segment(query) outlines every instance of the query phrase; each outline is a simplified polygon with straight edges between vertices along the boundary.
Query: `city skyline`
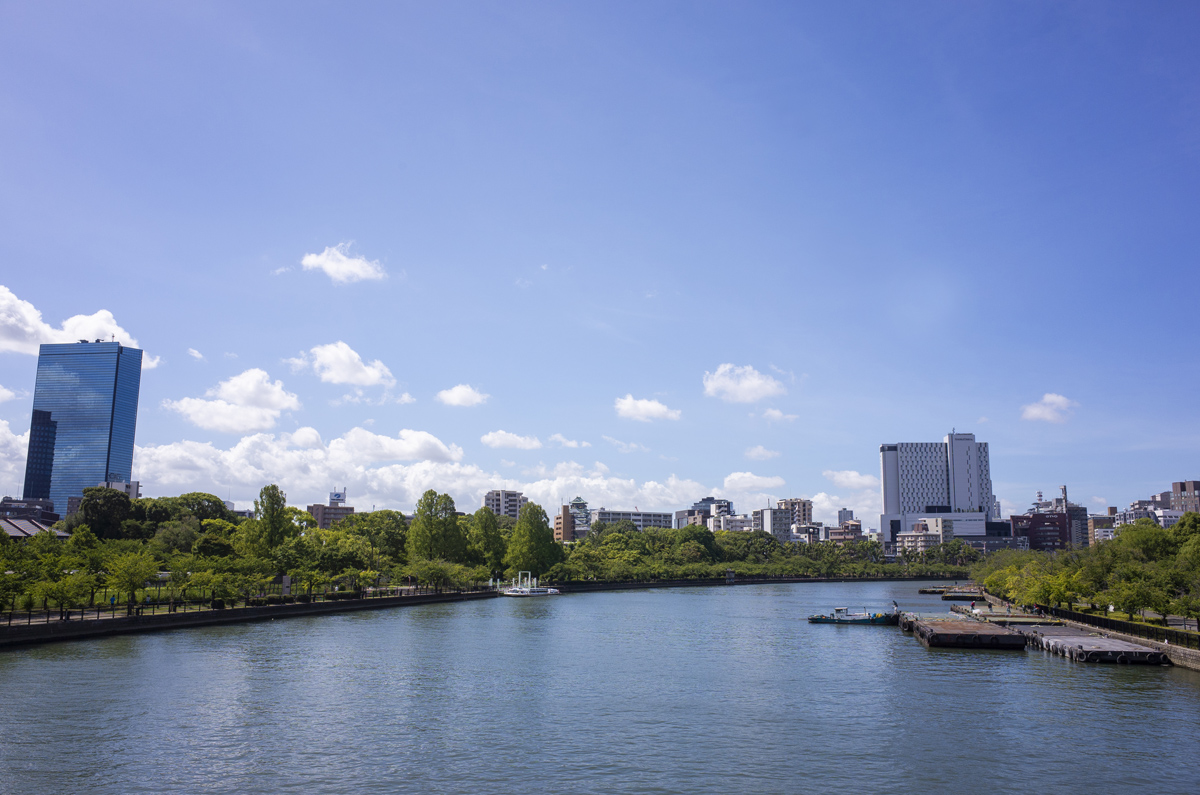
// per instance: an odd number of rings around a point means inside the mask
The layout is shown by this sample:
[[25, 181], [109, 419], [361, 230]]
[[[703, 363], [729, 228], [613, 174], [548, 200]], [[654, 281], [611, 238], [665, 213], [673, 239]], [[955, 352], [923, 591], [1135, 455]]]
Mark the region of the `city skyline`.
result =
[[[881, 513], [878, 445], [971, 433], [989, 445], [992, 483], [1006, 517], [1065, 482], [1075, 500], [1098, 514], [1200, 475], [1187, 398], [1198, 377], [1165, 353], [1195, 345], [1190, 315], [1191, 241], [1199, 163], [1189, 102], [1197, 10], [1168, 3], [1149, 15], [1115, 4], [978, 11], [936, 3], [860, 17], [841, 8], [768, 4], [740, 10], [700, 4], [679, 13], [619, 4], [598, 8], [516, 5], [473, 16], [438, 7], [372, 7], [351, 18], [307, 7], [283, 23], [271, 9], [215, 4], [202, 19], [178, 8], [82, 10], [66, 18], [33, 5], [0, 10], [0, 70], [17, 78], [0, 84], [0, 162], [8, 185], [0, 218], [0, 491], [22, 490], [39, 344], [103, 338], [146, 350], [133, 474], [148, 497], [203, 489], [247, 507], [263, 483], [277, 482], [299, 506], [345, 485], [354, 504], [409, 510], [426, 487], [474, 508], [489, 489], [519, 490], [549, 510], [577, 495], [614, 510], [674, 511], [709, 496], [731, 499], [744, 513], [792, 496], [813, 499], [815, 519], [828, 523], [845, 507], [872, 525]], [[1125, 371], [1161, 361], [1152, 384]]]

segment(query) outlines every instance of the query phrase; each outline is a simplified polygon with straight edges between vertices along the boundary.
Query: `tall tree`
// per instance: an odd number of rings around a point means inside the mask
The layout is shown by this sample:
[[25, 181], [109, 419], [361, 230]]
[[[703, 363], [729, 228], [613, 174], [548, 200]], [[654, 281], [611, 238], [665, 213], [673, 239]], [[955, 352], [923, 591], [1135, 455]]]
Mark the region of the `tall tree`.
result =
[[269, 484], [261, 489], [259, 499], [254, 502], [256, 518], [259, 523], [262, 539], [268, 548], [275, 548], [293, 533], [294, 526], [287, 510], [286, 495], [276, 484]]
[[530, 571], [534, 576], [538, 576], [562, 559], [562, 547], [554, 540], [553, 531], [544, 510], [535, 503], [530, 502], [521, 507], [519, 517], [513, 531], [504, 560], [510, 570], [517, 571]]
[[502, 571], [506, 547], [495, 512], [488, 508], [480, 508], [473, 515], [469, 533], [469, 542], [472, 552], [492, 573]]
[[122, 491], [103, 487], [84, 488], [80, 508], [83, 520], [98, 537], [105, 539], [122, 538], [122, 523], [131, 516], [132, 505], [129, 496]]
[[461, 561], [466, 555], [466, 542], [458, 523], [453, 499], [447, 494], [439, 494], [433, 490], [427, 490], [417, 503], [413, 521], [408, 531], [407, 548], [409, 559], [439, 559], [455, 562]]

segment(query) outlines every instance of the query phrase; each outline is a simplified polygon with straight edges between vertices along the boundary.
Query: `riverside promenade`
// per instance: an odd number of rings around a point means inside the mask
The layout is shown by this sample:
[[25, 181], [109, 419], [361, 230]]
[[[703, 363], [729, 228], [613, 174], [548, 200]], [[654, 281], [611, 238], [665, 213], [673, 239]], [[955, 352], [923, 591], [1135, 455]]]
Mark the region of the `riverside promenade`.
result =
[[493, 598], [499, 595], [496, 590], [473, 590], [409, 593], [403, 595], [216, 609], [151, 613], [139, 615], [104, 615], [63, 620], [42, 620], [30, 623], [14, 622], [0, 625], [0, 650], [33, 644], [188, 628], [401, 607], [438, 603], [470, 601]]

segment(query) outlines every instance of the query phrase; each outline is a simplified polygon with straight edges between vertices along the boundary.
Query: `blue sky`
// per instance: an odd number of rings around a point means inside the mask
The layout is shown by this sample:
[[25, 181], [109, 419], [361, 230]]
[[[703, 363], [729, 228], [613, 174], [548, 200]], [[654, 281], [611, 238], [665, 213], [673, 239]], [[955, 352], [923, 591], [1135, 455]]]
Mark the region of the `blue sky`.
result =
[[820, 519], [844, 504], [877, 524], [879, 443], [939, 439], [955, 427], [990, 443], [995, 491], [1013, 509], [1065, 482], [1073, 497], [1099, 511], [1200, 476], [1195, 410], [1197, 195], [1200, 184], [1200, 7], [1192, 3], [445, 3], [0, 4], [0, 469], [4, 492], [20, 489], [38, 342], [95, 333], [137, 342], [158, 365], [143, 372], [135, 472], [148, 496], [206, 489], [245, 504], [265, 482], [279, 482], [298, 505], [347, 485], [353, 505], [409, 509], [425, 487], [448, 491], [468, 510], [488, 487], [520, 487], [549, 508], [578, 494], [611, 508], [675, 509], [714, 492], [746, 511], [774, 497], [815, 496]]

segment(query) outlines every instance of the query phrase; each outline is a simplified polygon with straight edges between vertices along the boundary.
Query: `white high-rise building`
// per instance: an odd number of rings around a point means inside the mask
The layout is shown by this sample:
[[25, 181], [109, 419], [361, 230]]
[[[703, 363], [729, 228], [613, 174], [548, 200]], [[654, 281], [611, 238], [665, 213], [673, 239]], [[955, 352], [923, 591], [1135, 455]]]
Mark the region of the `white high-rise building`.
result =
[[990, 476], [988, 444], [976, 442], [974, 434], [951, 433], [940, 443], [907, 443], [885, 444], [880, 446], [882, 491], [884, 512], [880, 517], [880, 529], [885, 540], [895, 541], [899, 534], [911, 532], [914, 524], [925, 518], [952, 513], [956, 535], [983, 536], [995, 505]]
[[483, 506], [491, 510], [498, 516], [507, 516], [518, 520], [521, 507], [527, 503], [528, 499], [521, 492], [504, 490], [491, 490], [484, 495]]

